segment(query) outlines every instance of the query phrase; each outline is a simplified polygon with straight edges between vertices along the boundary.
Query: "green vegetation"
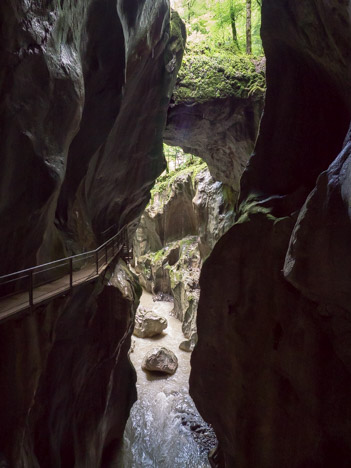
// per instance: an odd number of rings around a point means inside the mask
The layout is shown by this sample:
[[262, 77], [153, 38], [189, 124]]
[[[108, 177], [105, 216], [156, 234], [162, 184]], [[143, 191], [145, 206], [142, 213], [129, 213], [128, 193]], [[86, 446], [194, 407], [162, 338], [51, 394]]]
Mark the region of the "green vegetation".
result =
[[265, 66], [260, 35], [261, 13], [259, 0], [174, 0], [173, 7], [177, 9], [185, 22], [188, 36], [186, 50], [178, 77], [173, 96], [175, 103], [183, 102], [189, 104], [230, 97], [246, 98], [254, 94], [261, 94], [265, 92]]
[[184, 153], [181, 148], [164, 145], [164, 151], [168, 166], [171, 170], [163, 172], [156, 181], [151, 193], [151, 200], [149, 205], [153, 203], [155, 194], [165, 192], [165, 191], [169, 192], [164, 199], [165, 202], [167, 200], [171, 190], [172, 185], [178, 177], [188, 174], [191, 174], [193, 183], [196, 176], [199, 172], [207, 168], [207, 164], [202, 159], [189, 154]]
[[188, 45], [204, 45], [210, 49], [226, 49], [236, 54], [243, 53], [258, 56], [263, 55], [262, 43], [260, 37], [261, 15], [261, 0], [172, 0], [172, 7], [178, 11], [185, 22], [188, 34]]
[[226, 205], [228, 213], [228, 211], [233, 212], [235, 209], [238, 196], [237, 192], [233, 190], [233, 188], [227, 185], [223, 184], [222, 187], [222, 191], [223, 199]]
[[183, 63], [178, 75], [177, 83], [174, 92], [174, 98], [175, 102], [204, 102], [213, 99], [233, 96], [244, 98], [258, 92], [263, 93], [265, 90], [265, 78], [261, 61], [244, 55], [234, 55], [227, 51], [216, 52], [210, 55], [210, 52], [205, 50], [205, 54], [197, 51], [184, 55]]

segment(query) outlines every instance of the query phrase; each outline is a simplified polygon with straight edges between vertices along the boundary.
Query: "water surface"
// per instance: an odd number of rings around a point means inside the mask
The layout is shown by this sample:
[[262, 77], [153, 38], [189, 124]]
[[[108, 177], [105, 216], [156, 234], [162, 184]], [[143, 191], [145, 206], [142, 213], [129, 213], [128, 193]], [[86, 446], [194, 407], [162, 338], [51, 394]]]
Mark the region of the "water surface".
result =
[[[190, 354], [179, 349], [179, 345], [184, 339], [181, 329], [181, 322], [169, 315], [174, 305], [169, 302], [153, 302], [151, 295], [144, 292], [141, 299], [141, 305], [154, 311], [168, 320], [168, 326], [161, 336], [149, 339], [132, 336], [132, 351], [129, 356], [137, 372], [137, 383], [138, 401], [134, 404], [125, 430], [122, 455], [117, 468], [206, 468], [210, 466], [207, 459], [207, 451], [217, 444], [211, 428], [202, 420], [189, 394]], [[171, 376], [158, 375], [143, 371], [140, 366], [147, 351], [160, 346], [165, 347], [173, 351], [178, 359], [178, 368], [175, 374]]]

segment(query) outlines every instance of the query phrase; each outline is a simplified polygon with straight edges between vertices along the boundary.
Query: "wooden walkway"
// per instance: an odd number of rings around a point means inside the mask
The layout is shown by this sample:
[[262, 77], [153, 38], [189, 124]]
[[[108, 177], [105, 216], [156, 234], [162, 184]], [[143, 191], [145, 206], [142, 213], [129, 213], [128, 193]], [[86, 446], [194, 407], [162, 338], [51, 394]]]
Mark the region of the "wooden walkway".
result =
[[[19, 292], [0, 298], [0, 323], [21, 315], [39, 305], [70, 292], [76, 286], [93, 281], [95, 279], [105, 271], [107, 267], [117, 255], [123, 253], [129, 256], [130, 252], [124, 229], [104, 244], [94, 251], [64, 259], [44, 265], [40, 265], [27, 270], [0, 277], [0, 280], [4, 280], [4, 284], [9, 283], [18, 283], [24, 279], [30, 284], [23, 292], [23, 286]], [[45, 284], [35, 286], [35, 277], [48, 272], [62, 271], [62, 267], [69, 273], [62, 275], [56, 275], [56, 279], [48, 279], [41, 282]], [[82, 264], [80, 270], [76, 267]]]
[[[33, 289], [33, 305], [36, 306], [63, 295], [71, 291], [70, 278], [70, 274], [56, 280]], [[0, 300], [0, 323], [18, 314], [31, 308], [29, 300], [29, 292], [23, 292]], [[73, 287], [94, 280], [106, 269], [107, 265], [106, 264], [99, 268], [99, 274], [96, 273], [95, 264], [73, 273]]]

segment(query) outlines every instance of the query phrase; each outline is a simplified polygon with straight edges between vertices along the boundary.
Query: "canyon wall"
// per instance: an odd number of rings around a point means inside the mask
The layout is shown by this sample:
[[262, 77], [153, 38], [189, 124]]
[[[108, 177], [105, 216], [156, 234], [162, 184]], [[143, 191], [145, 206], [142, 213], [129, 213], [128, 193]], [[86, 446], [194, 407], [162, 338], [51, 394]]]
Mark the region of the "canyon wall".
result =
[[200, 291], [199, 286], [199, 276], [203, 261], [209, 254], [217, 241], [233, 224], [236, 199], [236, 193], [232, 188], [214, 180], [210, 175], [207, 165], [198, 158], [193, 158], [172, 173], [161, 175], [152, 191], [152, 198], [141, 218], [134, 240], [134, 267], [143, 288], [154, 295], [165, 294], [172, 296], [174, 300], [173, 314], [182, 322], [182, 328], [185, 338], [190, 339], [192, 344], [196, 341], [196, 316]]
[[[0, 4], [0, 59], [2, 66], [0, 72], [0, 201], [0, 275], [94, 248], [140, 215], [149, 200], [149, 189], [166, 164], [162, 154], [162, 136], [168, 105], [184, 48], [185, 30], [178, 16], [170, 12], [168, 0], [78, 0], [74, 2], [67, 0], [20, 2], [12, 0]], [[135, 306], [140, 292], [133, 277], [116, 261], [98, 281], [75, 288], [72, 294], [37, 308], [31, 314], [0, 325], [1, 344], [0, 387], [0, 459], [12, 467], [107, 467], [112, 464], [135, 393], [134, 374], [127, 356]]]
[[351, 386], [350, 350], [351, 346], [350, 323], [351, 303], [350, 146], [351, 86], [349, 45], [351, 37], [350, 2], [343, 0], [282, 1], [262, 0], [262, 36], [267, 59], [267, 86], [266, 103], [256, 148], [242, 179], [239, 206], [235, 224], [219, 241], [203, 267], [200, 280], [201, 292], [197, 321], [199, 340], [192, 357], [190, 391], [203, 417], [213, 425], [219, 440], [219, 448], [213, 461], [214, 466], [249, 468], [304, 468], [349, 467], [351, 463], [351, 415], [349, 401]]
[[265, 58], [256, 59], [251, 57], [234, 55], [223, 49], [210, 54], [198, 50], [190, 44], [185, 53], [168, 110], [167, 123], [164, 134], [164, 141], [169, 145], [181, 147], [185, 151], [202, 159], [196, 157], [169, 173], [164, 173], [158, 180], [152, 192], [153, 196], [139, 223], [134, 241], [135, 268], [142, 286], [150, 293], [171, 295], [174, 299], [173, 314], [182, 321], [183, 333], [188, 340], [184, 346], [192, 348], [196, 340], [196, 319], [199, 296], [199, 276], [203, 261], [209, 255], [218, 239], [233, 225], [233, 214], [238, 197], [239, 181], [254, 147], [264, 102], [265, 88]]

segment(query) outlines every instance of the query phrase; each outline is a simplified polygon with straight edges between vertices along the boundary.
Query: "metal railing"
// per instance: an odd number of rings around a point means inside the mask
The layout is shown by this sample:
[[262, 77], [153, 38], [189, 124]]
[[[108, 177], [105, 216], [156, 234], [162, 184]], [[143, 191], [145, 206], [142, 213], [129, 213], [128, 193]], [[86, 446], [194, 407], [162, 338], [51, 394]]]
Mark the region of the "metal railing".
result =
[[30, 308], [48, 298], [60, 295], [68, 290], [72, 290], [75, 285], [83, 283], [96, 277], [115, 257], [120, 252], [124, 255], [126, 259], [130, 258], [130, 253], [127, 227], [125, 227], [116, 234], [105, 242], [95, 250], [68, 257], [2, 276], [0, 276], [0, 312], [2, 312], [1, 301], [7, 298], [16, 297], [17, 308]]

